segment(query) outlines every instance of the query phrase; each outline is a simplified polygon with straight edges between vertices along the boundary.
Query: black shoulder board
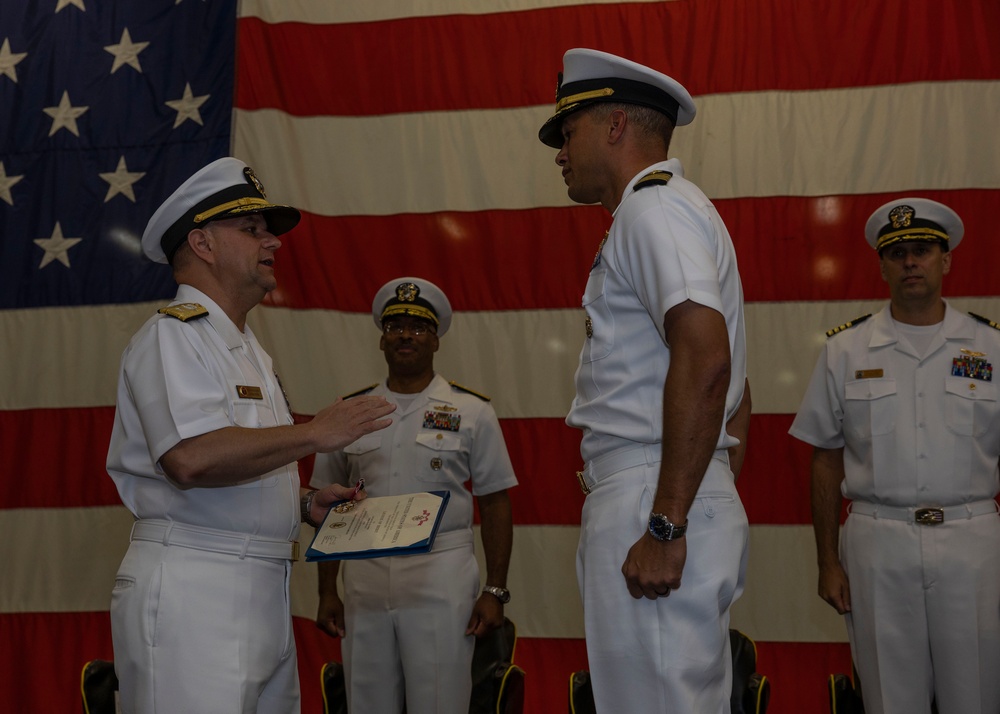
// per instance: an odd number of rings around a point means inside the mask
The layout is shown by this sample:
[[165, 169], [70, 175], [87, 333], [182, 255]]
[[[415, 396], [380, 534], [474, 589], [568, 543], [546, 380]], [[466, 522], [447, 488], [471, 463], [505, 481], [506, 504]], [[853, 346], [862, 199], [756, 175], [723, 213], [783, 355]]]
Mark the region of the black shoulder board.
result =
[[158, 313], [172, 317], [185, 322], [203, 317], [210, 314], [206, 307], [196, 303], [183, 303], [158, 309]]
[[457, 383], [453, 381], [448, 382], [453, 388], [458, 390], [475, 396], [484, 401], [489, 402], [491, 401], [491, 398]]
[[869, 313], [858, 317], [839, 326], [826, 331], [826, 335], [828, 338], [833, 336], [836, 334], [861, 323], [871, 317], [871, 313]]
[[1000, 330], [1000, 324], [987, 318], [971, 312], [967, 313], [974, 319], [995, 329]]
[[366, 394], [378, 386], [379, 383], [375, 383], [373, 384], [361, 389], [343, 396], [342, 399], [346, 400], [354, 397], [359, 396]]
[[655, 170], [638, 179], [640, 180], [634, 186], [634, 190], [639, 190], [650, 186], [659, 185], [666, 185], [672, 177], [672, 173], [664, 170]]

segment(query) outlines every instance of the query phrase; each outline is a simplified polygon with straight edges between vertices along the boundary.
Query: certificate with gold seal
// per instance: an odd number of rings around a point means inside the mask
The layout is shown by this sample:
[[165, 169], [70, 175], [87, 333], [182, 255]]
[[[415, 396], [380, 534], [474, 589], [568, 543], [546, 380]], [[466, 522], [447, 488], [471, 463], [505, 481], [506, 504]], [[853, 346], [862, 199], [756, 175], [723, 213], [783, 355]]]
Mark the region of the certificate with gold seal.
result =
[[369, 497], [359, 501], [343, 501], [333, 505], [319, 528], [306, 554], [305, 560], [310, 562], [319, 561], [357, 559], [430, 552], [450, 495], [448, 491], [430, 491], [395, 496]]

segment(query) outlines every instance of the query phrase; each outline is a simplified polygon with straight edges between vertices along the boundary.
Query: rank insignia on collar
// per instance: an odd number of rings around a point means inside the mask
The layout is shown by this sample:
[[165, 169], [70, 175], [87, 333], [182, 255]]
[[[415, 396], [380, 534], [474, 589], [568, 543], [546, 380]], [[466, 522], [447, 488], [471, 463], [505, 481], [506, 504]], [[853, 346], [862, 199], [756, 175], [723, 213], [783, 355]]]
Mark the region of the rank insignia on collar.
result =
[[589, 339], [593, 337], [593, 323], [592, 319], [588, 316], [585, 320], [585, 329], [587, 338]]
[[953, 359], [950, 375], [954, 376], [992, 382], [992, 364], [987, 361], [985, 353], [970, 351], [972, 350], [960, 349], [960, 356]]
[[423, 428], [430, 429], [451, 431], [455, 432], [459, 431], [461, 419], [461, 415], [456, 413], [451, 413], [428, 410], [424, 414]]

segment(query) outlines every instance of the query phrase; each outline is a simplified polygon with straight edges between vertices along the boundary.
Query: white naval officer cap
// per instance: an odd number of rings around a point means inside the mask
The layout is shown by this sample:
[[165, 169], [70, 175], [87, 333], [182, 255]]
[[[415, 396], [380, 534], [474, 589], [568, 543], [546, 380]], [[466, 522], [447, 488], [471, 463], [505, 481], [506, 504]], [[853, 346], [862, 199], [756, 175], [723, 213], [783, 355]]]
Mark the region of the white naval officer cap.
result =
[[877, 209], [868, 219], [865, 229], [865, 237], [870, 246], [879, 252], [890, 245], [906, 241], [936, 242], [941, 244], [945, 251], [955, 249], [965, 235], [963, 222], [956, 212], [944, 204], [925, 198], [910, 197], [892, 200]]
[[163, 202], [149, 220], [141, 240], [143, 251], [153, 262], [166, 263], [171, 261], [178, 248], [185, 242], [190, 231], [203, 226], [208, 222], [247, 214], [262, 213], [272, 234], [280, 235], [294, 228], [300, 220], [300, 212], [292, 207], [268, 202], [263, 186], [249, 166], [234, 157], [225, 157], [212, 162], [192, 175]]
[[563, 69], [558, 78], [555, 113], [543, 125], [539, 131], [539, 139], [549, 147], [562, 148], [561, 124], [567, 115], [597, 103], [606, 102], [635, 104], [648, 107], [663, 113], [677, 126], [689, 124], [695, 116], [696, 108], [690, 93], [678, 82], [669, 76], [632, 61], [608, 53], [586, 48], [577, 48], [566, 51], [563, 60]]
[[385, 319], [395, 315], [406, 315], [421, 318], [431, 322], [437, 327], [437, 336], [443, 336], [450, 326], [452, 315], [452, 310], [449, 300], [441, 289], [429, 281], [414, 277], [402, 277], [391, 280], [381, 287], [373, 300], [372, 313], [375, 324], [381, 329]]

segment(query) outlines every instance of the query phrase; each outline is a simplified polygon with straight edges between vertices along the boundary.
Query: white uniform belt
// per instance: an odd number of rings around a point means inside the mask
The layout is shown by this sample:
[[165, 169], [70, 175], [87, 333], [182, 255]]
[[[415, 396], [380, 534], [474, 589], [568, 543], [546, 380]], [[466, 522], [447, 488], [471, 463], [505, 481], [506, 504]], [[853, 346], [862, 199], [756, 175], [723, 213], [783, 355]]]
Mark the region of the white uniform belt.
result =
[[[652, 444], [638, 444], [621, 448], [587, 462], [583, 471], [576, 472], [583, 493], [588, 494], [602, 481], [612, 475], [626, 469], [641, 465], [651, 465], [659, 463], [662, 457], [662, 448], [660, 443]], [[712, 458], [728, 463], [728, 455], [726, 451], [718, 452]]]
[[298, 560], [298, 542], [270, 539], [236, 532], [212, 529], [184, 524], [173, 521], [153, 519], [137, 520], [133, 525], [130, 541], [147, 541], [211, 552], [235, 555], [242, 559], [247, 557], [273, 559]]
[[868, 516], [878, 519], [882, 518], [903, 521], [920, 525], [938, 525], [942, 523], [957, 520], [969, 519], [973, 517], [998, 512], [997, 502], [991, 498], [947, 507], [899, 507], [854, 500], [849, 506], [849, 513]]

